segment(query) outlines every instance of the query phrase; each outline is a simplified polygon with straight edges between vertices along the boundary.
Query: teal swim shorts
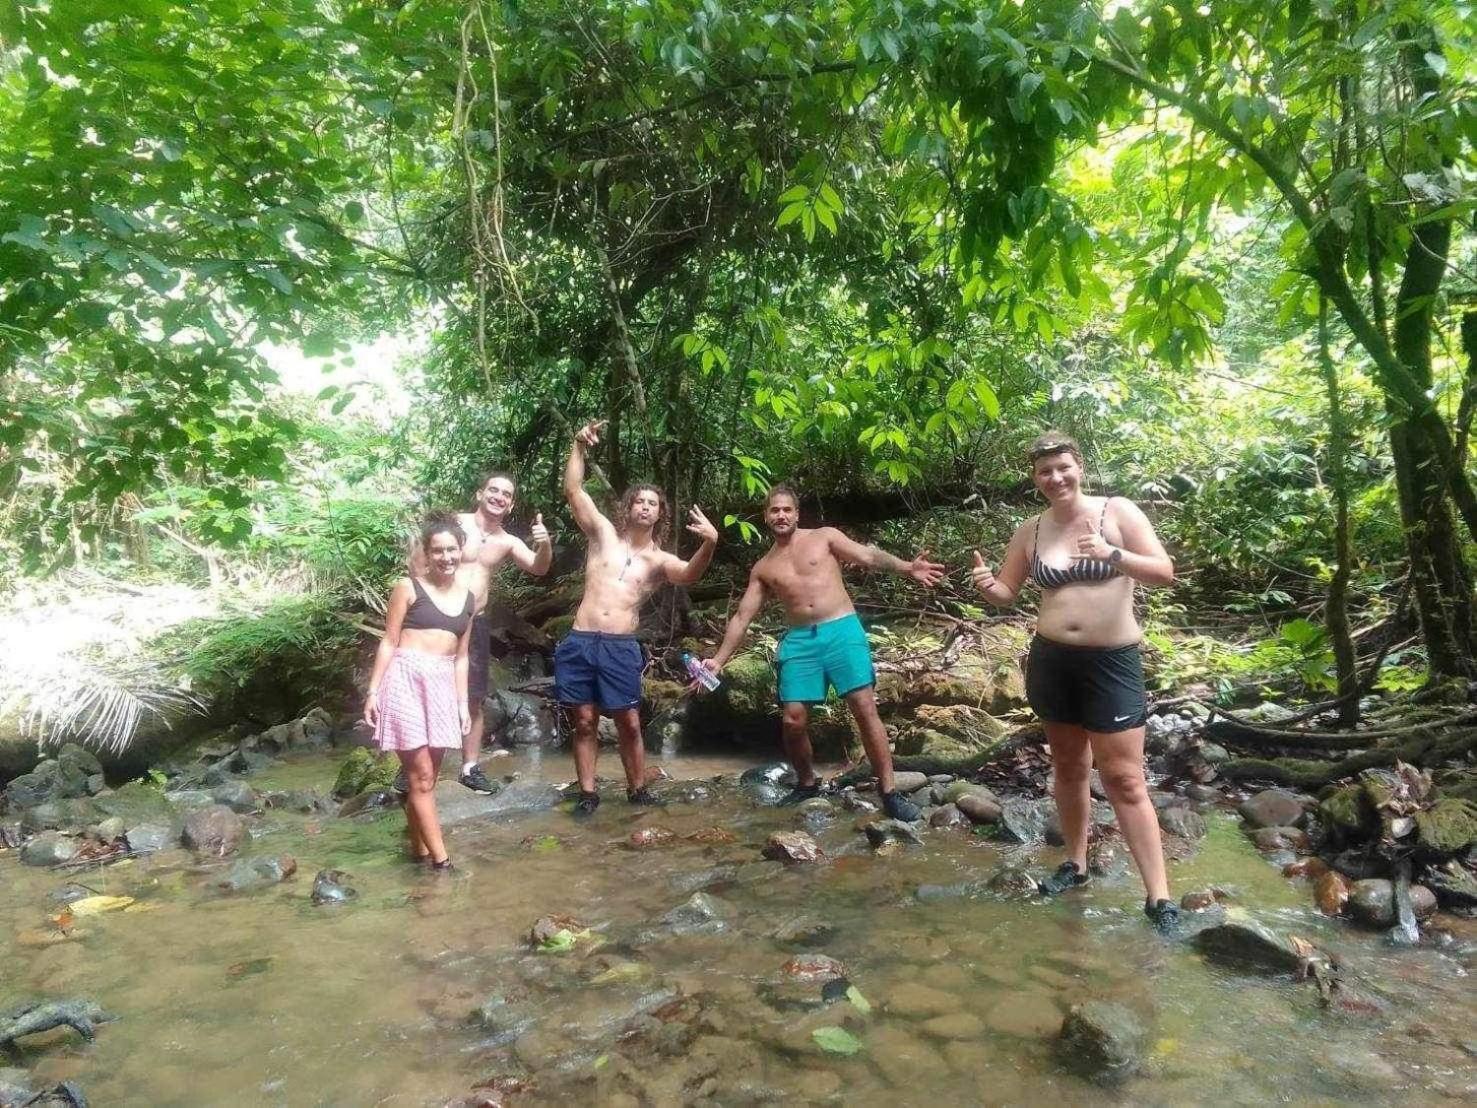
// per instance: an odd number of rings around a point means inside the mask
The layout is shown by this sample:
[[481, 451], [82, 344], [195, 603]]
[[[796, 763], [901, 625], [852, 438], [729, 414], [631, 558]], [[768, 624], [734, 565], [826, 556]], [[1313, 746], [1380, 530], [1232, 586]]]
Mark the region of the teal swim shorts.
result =
[[809, 626], [793, 627], [784, 635], [776, 656], [778, 700], [782, 703], [819, 703], [826, 699], [828, 685], [841, 696], [876, 683], [867, 635], [857, 615], [851, 614]]

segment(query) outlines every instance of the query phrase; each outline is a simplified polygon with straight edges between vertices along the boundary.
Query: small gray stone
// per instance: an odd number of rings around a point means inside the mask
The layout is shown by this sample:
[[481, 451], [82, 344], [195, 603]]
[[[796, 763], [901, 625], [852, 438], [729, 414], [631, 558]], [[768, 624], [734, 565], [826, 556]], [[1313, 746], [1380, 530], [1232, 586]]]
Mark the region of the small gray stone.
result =
[[295, 874], [297, 867], [296, 859], [289, 855], [276, 856], [263, 856], [239, 860], [233, 864], [226, 874], [217, 884], [222, 888], [232, 892], [242, 892], [251, 891], [280, 883]]
[[319, 906], [344, 903], [358, 896], [357, 891], [348, 885], [350, 874], [340, 870], [322, 870], [315, 877], [311, 895], [312, 903]]
[[147, 854], [166, 849], [177, 841], [177, 831], [168, 824], [156, 823], [146, 823], [128, 829], [125, 833], [125, 838], [129, 851], [139, 854]]
[[77, 843], [71, 838], [56, 831], [45, 831], [29, 840], [21, 849], [20, 858], [23, 864], [34, 866], [54, 866], [70, 861], [78, 854]]
[[224, 783], [213, 790], [212, 799], [216, 804], [221, 804], [240, 814], [246, 814], [257, 810], [260, 806], [260, 801], [255, 791], [244, 782], [235, 780]]
[[736, 913], [730, 904], [703, 892], [696, 892], [686, 901], [667, 912], [661, 919], [661, 923], [674, 935], [713, 934], [725, 930]]
[[1160, 826], [1165, 831], [1190, 841], [1194, 841], [1204, 837], [1207, 831], [1207, 826], [1203, 817], [1187, 805], [1182, 803], [1169, 806], [1159, 810], [1158, 817]]
[[1267, 853], [1290, 851], [1297, 853], [1306, 853], [1312, 850], [1311, 840], [1307, 832], [1295, 827], [1261, 827], [1253, 830], [1251, 837], [1258, 850]]
[[928, 819], [930, 827], [937, 829], [952, 830], [969, 830], [973, 827], [973, 823], [955, 804], [946, 804], [931, 813]]
[[1242, 803], [1238, 810], [1243, 819], [1254, 828], [1271, 827], [1300, 827], [1305, 820], [1306, 815], [1301, 798], [1283, 789], [1267, 789], [1252, 796]]
[[1370, 927], [1383, 928], [1393, 925], [1396, 919], [1396, 913], [1393, 882], [1384, 879], [1372, 878], [1354, 882], [1350, 890], [1348, 909], [1358, 922]]
[[966, 792], [953, 801], [955, 807], [975, 824], [993, 824], [1000, 822], [1003, 812], [1002, 805], [991, 795], [987, 796], [977, 792]]
[[95, 827], [95, 832], [100, 839], [106, 842], [110, 842], [120, 837], [125, 832], [124, 821], [119, 817], [113, 816], [102, 821]]
[[1018, 843], [1029, 844], [1042, 842], [1046, 833], [1047, 802], [1032, 800], [1010, 800], [1003, 805], [1000, 823], [1006, 837]]
[[927, 776], [921, 772], [907, 771], [899, 771], [894, 774], [894, 790], [900, 793], [911, 794], [923, 788], [929, 784]]

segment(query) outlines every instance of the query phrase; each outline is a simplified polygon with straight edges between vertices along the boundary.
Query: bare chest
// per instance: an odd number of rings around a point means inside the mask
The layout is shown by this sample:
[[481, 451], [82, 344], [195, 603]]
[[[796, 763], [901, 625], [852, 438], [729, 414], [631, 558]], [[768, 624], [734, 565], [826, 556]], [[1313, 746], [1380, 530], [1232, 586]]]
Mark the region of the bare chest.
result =
[[762, 575], [766, 585], [783, 596], [808, 592], [839, 577], [839, 564], [824, 539], [797, 539], [786, 551], [772, 553]]

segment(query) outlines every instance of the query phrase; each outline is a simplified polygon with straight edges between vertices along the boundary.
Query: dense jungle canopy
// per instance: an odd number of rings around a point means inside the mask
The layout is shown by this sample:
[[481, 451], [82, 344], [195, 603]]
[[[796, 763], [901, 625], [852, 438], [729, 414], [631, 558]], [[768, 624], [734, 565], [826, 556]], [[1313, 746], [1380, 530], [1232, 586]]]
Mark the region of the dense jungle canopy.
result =
[[[1135, 2], [909, 0], [558, 2], [287, 0], [15, 0], [0, 11], [0, 536], [9, 584], [76, 565], [126, 565], [134, 573], [294, 582], [288, 601], [314, 614], [378, 596], [411, 509], [465, 503], [478, 473], [495, 464], [518, 473], [525, 503], [555, 517], [560, 463], [574, 425], [596, 416], [612, 423], [599, 462], [611, 486], [651, 475], [677, 501], [716, 508], [737, 561], [756, 534], [753, 497], [778, 478], [803, 486], [829, 518], [865, 523], [898, 549], [925, 538], [956, 562], [1030, 511], [1022, 445], [1051, 425], [1081, 438], [1096, 485], [1148, 506], [1179, 561], [1181, 588], [1152, 602], [1150, 625], [1173, 673], [1199, 672], [1188, 638], [1229, 611], [1257, 624], [1262, 641], [1238, 665], [1293, 674], [1309, 692], [1354, 691], [1354, 627], [1386, 622], [1385, 686], [1477, 677], [1472, 571], [1477, 522], [1470, 427], [1477, 400], [1477, 122], [1472, 5], [1450, 0]], [[384, 334], [421, 337], [393, 368], [400, 402], [361, 363]], [[284, 348], [327, 374], [322, 389], [285, 388], [268, 355]], [[961, 573], [932, 605], [976, 616]]]

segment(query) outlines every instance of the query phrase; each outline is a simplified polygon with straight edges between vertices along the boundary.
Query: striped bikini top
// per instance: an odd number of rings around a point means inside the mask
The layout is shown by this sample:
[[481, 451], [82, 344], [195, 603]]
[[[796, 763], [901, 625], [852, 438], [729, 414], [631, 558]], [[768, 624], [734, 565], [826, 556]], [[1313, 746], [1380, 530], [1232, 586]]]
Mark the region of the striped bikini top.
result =
[[[1033, 547], [1030, 564], [1030, 575], [1037, 585], [1044, 589], [1056, 589], [1071, 583], [1103, 583], [1121, 575], [1118, 569], [1112, 562], [1083, 557], [1074, 558], [1069, 566], [1063, 569], [1045, 564], [1037, 554], [1041, 516], [1037, 515], [1033, 537]], [[1097, 531], [1102, 535], [1109, 498], [1105, 498]]]

